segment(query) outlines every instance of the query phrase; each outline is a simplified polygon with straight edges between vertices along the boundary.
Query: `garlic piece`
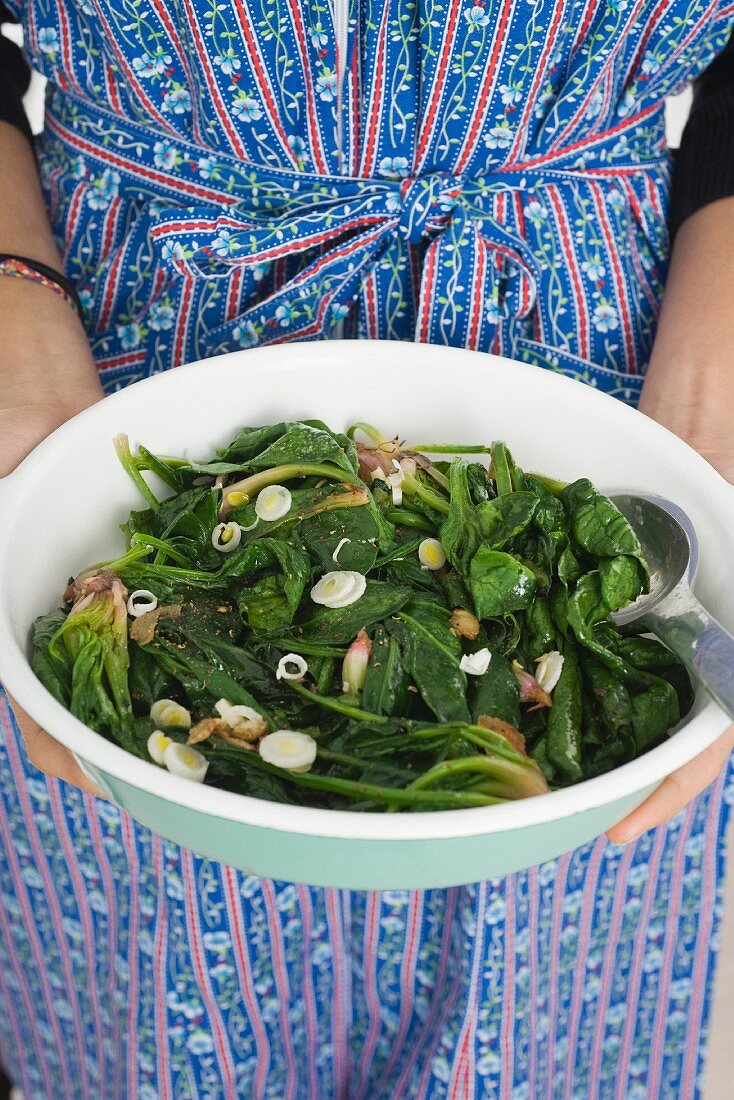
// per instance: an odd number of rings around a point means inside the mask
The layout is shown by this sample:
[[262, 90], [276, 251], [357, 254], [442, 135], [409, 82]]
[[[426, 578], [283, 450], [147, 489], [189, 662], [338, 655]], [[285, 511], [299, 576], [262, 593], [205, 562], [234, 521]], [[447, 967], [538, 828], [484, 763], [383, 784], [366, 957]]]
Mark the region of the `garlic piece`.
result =
[[559, 651], [555, 650], [542, 655], [536, 661], [536, 667], [535, 678], [540, 687], [549, 694], [557, 684], [563, 668], [564, 658]]
[[487, 672], [491, 659], [491, 654], [488, 648], [485, 647], [471, 654], [464, 655], [461, 659], [460, 664], [460, 669], [470, 675], [481, 676]]
[[224, 522], [217, 525], [214, 529], [211, 536], [211, 542], [215, 549], [223, 553], [230, 553], [235, 550], [239, 546], [242, 536], [242, 532], [239, 525], [235, 522]]

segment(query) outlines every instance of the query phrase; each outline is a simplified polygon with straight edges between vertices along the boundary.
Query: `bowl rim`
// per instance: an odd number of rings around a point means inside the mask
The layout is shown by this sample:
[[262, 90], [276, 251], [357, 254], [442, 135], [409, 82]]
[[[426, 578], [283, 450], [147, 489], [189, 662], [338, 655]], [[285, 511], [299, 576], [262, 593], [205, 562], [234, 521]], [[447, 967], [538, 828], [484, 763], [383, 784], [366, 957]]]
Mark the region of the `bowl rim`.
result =
[[[217, 818], [282, 832], [347, 840], [409, 842], [501, 833], [546, 824], [618, 801], [653, 787], [712, 743], [726, 727], [729, 719], [711, 698], [669, 740], [635, 760], [598, 777], [549, 793], [495, 806], [389, 815], [287, 805], [189, 782], [131, 754], [84, 725], [47, 691], [33, 673], [28, 658], [13, 637], [4, 603], [0, 602], [0, 656], [2, 683], [34, 720], [54, 729], [54, 735], [82, 761], [119, 780], [158, 798]], [[12, 520], [13, 501], [21, 502], [25, 489], [42, 469], [50, 456], [100, 415], [99, 410], [127, 400], [132, 389], [140, 396], [198, 371], [229, 368], [227, 362], [248, 355], [248, 368], [258, 369], [253, 353], [268, 372], [292, 366], [293, 355], [304, 359], [304, 370], [311, 359], [354, 357], [355, 344], [364, 355], [370, 345], [395, 347], [393, 341], [335, 341], [291, 345], [285, 363], [281, 346], [234, 352], [189, 364], [146, 378], [111, 394], [64, 423], [32, 451], [11, 474], [0, 480], [0, 515]], [[646, 430], [685, 457], [687, 464], [697, 463], [708, 492], [726, 513], [734, 513], [734, 489], [697, 452], [661, 425], [649, 419]], [[587, 401], [605, 401], [609, 416], [625, 419], [642, 415], [629, 406], [578, 381], [538, 366], [498, 356], [489, 356], [496, 366], [534, 373], [539, 385], [574, 387], [577, 396], [582, 385]], [[469, 369], [479, 355], [486, 370], [488, 355], [444, 346], [415, 344], [423, 356], [463, 356]], [[5, 522], [0, 533], [0, 579], [10, 530], [13, 522]]]

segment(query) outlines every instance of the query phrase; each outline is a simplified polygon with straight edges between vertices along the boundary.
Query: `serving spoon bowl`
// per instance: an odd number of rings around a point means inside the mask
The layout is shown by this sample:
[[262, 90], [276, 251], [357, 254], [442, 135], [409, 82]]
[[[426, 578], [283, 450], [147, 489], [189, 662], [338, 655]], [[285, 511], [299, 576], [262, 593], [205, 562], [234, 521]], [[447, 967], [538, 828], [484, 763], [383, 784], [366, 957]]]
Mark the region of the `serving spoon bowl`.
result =
[[617, 626], [624, 627], [630, 624], [654, 634], [683, 662], [690, 673], [709, 693], [729, 716], [734, 720], [734, 637], [713, 617], [693, 594], [691, 587], [698, 560], [698, 540], [691, 520], [681, 508], [665, 498], [620, 493], [610, 498], [627, 519], [637, 535], [650, 571], [650, 590], [631, 604], [610, 616]]

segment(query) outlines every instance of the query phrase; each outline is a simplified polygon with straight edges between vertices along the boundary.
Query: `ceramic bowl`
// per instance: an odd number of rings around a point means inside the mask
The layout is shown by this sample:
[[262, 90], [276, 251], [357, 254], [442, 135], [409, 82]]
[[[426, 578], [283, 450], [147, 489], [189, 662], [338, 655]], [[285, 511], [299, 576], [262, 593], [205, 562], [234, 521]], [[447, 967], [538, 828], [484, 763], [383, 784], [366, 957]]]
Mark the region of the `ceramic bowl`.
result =
[[0, 486], [0, 679], [34, 719], [71, 750], [112, 800], [141, 823], [184, 846], [250, 873], [288, 881], [357, 889], [424, 888], [463, 884], [527, 868], [590, 841], [631, 811], [671, 772], [709, 745], [726, 728], [726, 717], [701, 690], [690, 716], [664, 744], [628, 765], [574, 787], [506, 805], [444, 812], [380, 815], [285, 806], [192, 783], [134, 757], [84, 726], [43, 689], [29, 665], [29, 639], [34, 618], [58, 605], [66, 579], [94, 561], [114, 557], [124, 546], [118, 526], [141, 501], [113, 452], [112, 438], [121, 431], [157, 452], [202, 458], [231, 440], [241, 426], [315, 416], [340, 429], [358, 418], [413, 440], [484, 442], [504, 438], [521, 466], [567, 480], [586, 475], [601, 489], [653, 492], [676, 502], [690, 514], [701, 542], [696, 592], [730, 630], [734, 627], [734, 490], [697, 454], [665, 429], [618, 401], [561, 375], [501, 358], [440, 347], [401, 343], [334, 341], [244, 351], [182, 367], [122, 389], [53, 432]]

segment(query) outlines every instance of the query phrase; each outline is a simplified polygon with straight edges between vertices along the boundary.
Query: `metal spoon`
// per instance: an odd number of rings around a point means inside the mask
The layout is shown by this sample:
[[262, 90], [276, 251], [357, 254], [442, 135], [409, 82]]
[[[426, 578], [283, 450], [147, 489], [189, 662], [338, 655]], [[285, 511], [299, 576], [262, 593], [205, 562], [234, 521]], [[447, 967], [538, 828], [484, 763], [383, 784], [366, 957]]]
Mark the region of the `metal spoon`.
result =
[[625, 494], [611, 496], [614, 503], [627, 519], [637, 534], [650, 570], [650, 592], [610, 617], [619, 627], [634, 622], [637, 628], [654, 634], [678, 656], [695, 679], [699, 681], [727, 714], [734, 720], [734, 638], [701, 604], [693, 594], [690, 587], [698, 560], [698, 541], [691, 520], [680, 507], [662, 498]]

